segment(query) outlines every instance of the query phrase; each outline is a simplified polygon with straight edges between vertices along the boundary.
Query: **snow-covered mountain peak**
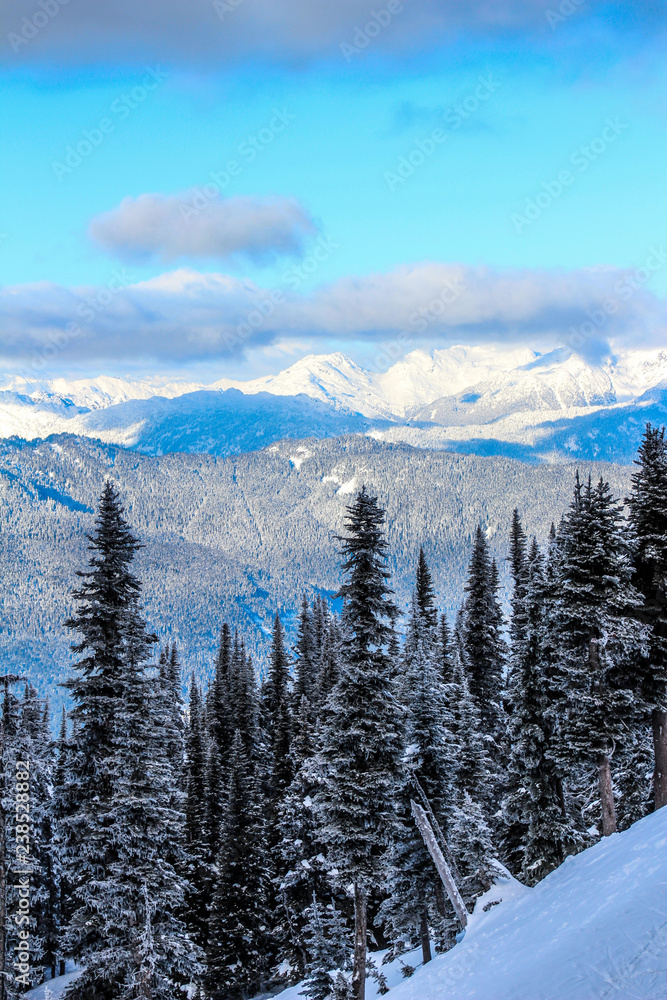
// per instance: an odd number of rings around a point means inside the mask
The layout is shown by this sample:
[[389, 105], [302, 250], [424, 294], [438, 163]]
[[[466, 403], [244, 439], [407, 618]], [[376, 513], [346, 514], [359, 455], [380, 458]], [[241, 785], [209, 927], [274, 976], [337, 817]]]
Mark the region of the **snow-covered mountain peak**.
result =
[[[252, 418], [285, 428], [298, 417], [300, 429], [312, 417], [325, 437], [342, 427], [365, 427], [375, 435], [403, 435], [402, 439], [432, 441], [438, 433], [443, 440], [481, 440], [491, 436], [514, 441], [532, 439], [548, 421], [575, 420], [636, 401], [638, 406], [663, 405], [667, 375], [667, 351], [628, 351], [598, 365], [564, 346], [543, 355], [526, 347], [510, 348], [499, 345], [455, 346], [447, 349], [413, 350], [383, 373], [366, 369], [341, 352], [304, 356], [280, 372], [247, 381], [222, 378], [210, 384], [147, 377], [143, 379], [101, 375], [95, 378], [30, 382], [20, 376], [0, 376], [0, 436], [43, 437], [53, 433], [66, 432], [96, 436], [104, 432], [105, 440], [134, 441], [136, 426], [149, 426], [158, 408], [165, 427], [160, 441], [179, 440], [185, 413], [196, 413], [207, 449], [223, 449], [233, 422], [232, 411], [245, 412], [243, 398], [263, 394], [265, 400]], [[317, 409], [291, 406], [297, 396], [324, 406], [328, 423]], [[237, 390], [223, 401], [218, 398], [230, 389]]]

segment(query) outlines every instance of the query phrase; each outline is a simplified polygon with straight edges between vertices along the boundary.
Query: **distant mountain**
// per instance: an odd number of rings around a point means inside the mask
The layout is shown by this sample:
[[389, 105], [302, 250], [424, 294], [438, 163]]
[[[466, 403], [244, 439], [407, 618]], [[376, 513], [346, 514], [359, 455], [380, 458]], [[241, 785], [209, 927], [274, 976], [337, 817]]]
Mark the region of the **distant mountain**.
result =
[[0, 437], [42, 438], [54, 433], [74, 433], [156, 455], [175, 450], [223, 455], [255, 450], [283, 438], [364, 433], [389, 441], [406, 441], [416, 446], [513, 455], [534, 460], [560, 460], [583, 454], [625, 461], [629, 445], [622, 424], [635, 414], [627, 407], [652, 408], [658, 421], [666, 418], [667, 351], [636, 351], [597, 365], [563, 347], [543, 356], [526, 348], [510, 349], [494, 346], [456, 347], [443, 350], [413, 351], [382, 374], [366, 370], [342, 354], [308, 355], [278, 374], [243, 382], [223, 378], [206, 386], [181, 380], [165, 383], [102, 376], [93, 379], [57, 380], [29, 384], [17, 376], [0, 378]]
[[103, 410], [90, 411], [71, 420], [69, 426], [70, 432], [131, 448], [146, 454], [159, 455], [176, 452], [222, 454], [226, 455], [255, 451], [277, 440], [306, 437], [324, 438], [365, 431], [370, 422], [358, 413], [340, 412], [304, 394], [281, 398], [265, 392], [247, 396], [235, 388], [223, 391], [196, 391], [170, 399], [155, 397], [145, 400], [131, 400]]
[[491, 377], [466, 388], [463, 392], [444, 397], [412, 412], [413, 419], [449, 426], [487, 423], [517, 412], [555, 411], [607, 406], [617, 403], [617, 394], [609, 371], [602, 367], [591, 366], [583, 358], [560, 349], [510, 371], [496, 373]]

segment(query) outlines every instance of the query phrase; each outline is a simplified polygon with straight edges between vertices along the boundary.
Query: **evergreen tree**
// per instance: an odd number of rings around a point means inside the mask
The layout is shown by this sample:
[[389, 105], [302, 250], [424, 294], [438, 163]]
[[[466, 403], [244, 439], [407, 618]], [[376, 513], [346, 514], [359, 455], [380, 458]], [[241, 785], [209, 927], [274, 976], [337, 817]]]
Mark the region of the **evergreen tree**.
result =
[[269, 942], [268, 880], [266, 871], [260, 799], [257, 778], [245, 748], [242, 734], [237, 729], [229, 755], [229, 777], [220, 849], [217, 857], [210, 918], [206, 981], [208, 995], [214, 1000], [239, 1000], [259, 990], [265, 980], [270, 959]]
[[210, 859], [211, 837], [209, 826], [210, 818], [206, 776], [207, 752], [202, 701], [199, 688], [193, 675], [191, 683], [189, 705], [189, 715], [186, 734], [186, 786], [185, 839], [188, 862], [188, 874], [189, 886], [186, 896], [186, 910], [188, 927], [196, 943], [203, 949], [207, 947], [208, 933], [208, 906], [211, 888], [211, 866]]
[[322, 664], [315, 699], [315, 703], [319, 713], [325, 705], [330, 694], [337, 684], [340, 674], [340, 661], [342, 637], [338, 619], [333, 615], [329, 623], [323, 648], [322, 657]]
[[434, 637], [438, 622], [437, 610], [435, 604], [435, 593], [433, 587], [432, 580], [423, 549], [420, 547], [415, 586], [415, 595], [418, 609], [430, 638]]
[[413, 782], [416, 777], [425, 793], [441, 828], [447, 833], [456, 808], [456, 789], [455, 778], [459, 749], [453, 734], [454, 721], [441, 666], [441, 654], [438, 643], [437, 620], [426, 562], [421, 550], [406, 639], [401, 674], [400, 694], [406, 717], [406, 780], [402, 798], [401, 823], [394, 836], [389, 881], [389, 898], [384, 902], [381, 913], [391, 926], [394, 945], [398, 939], [405, 948], [420, 939], [424, 963], [431, 959], [430, 926], [440, 927], [443, 909], [438, 880], [433, 864], [411, 813], [410, 800], [417, 796]]
[[462, 638], [464, 661], [469, 677], [471, 692], [477, 703], [485, 733], [495, 738], [502, 732], [501, 708], [500, 704], [503, 668], [506, 657], [506, 647], [501, 633], [502, 617], [497, 594], [497, 568], [489, 559], [485, 535], [480, 524], [477, 529], [469, 570], [468, 582], [465, 589], [467, 596], [463, 607]]
[[217, 751], [223, 770], [226, 770], [226, 756], [229, 751], [234, 734], [233, 713], [232, 660], [234, 646], [231, 632], [228, 624], [224, 623], [221, 628], [218, 652], [215, 660], [213, 682], [210, 688], [206, 713], [209, 730], [216, 744]]
[[175, 855], [180, 819], [173, 807], [175, 779], [162, 741], [169, 713], [162, 685], [147, 671], [147, 661], [156, 636], [148, 632], [139, 606], [141, 585], [129, 568], [140, 545], [123, 517], [123, 510], [112, 484], [105, 483], [94, 533], [90, 538], [90, 569], [79, 574], [83, 582], [74, 595], [79, 603], [78, 613], [65, 624], [82, 636], [72, 651], [85, 654], [74, 666], [75, 676], [66, 683], [74, 701], [72, 715], [76, 728], [76, 742], [71, 753], [69, 805], [60, 821], [71, 904], [65, 939], [67, 951], [87, 968], [67, 991], [72, 1000], [93, 995], [103, 1000], [117, 996], [141, 975], [140, 936], [146, 921], [146, 892], [161, 913], [158, 952], [151, 973], [153, 997], [167, 996], [174, 977], [187, 981], [192, 971], [193, 949], [176, 914], [182, 909], [185, 885], [166, 857]]
[[564, 521], [562, 535], [562, 559], [558, 630], [559, 640], [556, 687], [561, 691], [559, 756], [565, 762], [586, 762], [597, 767], [603, 834], [615, 833], [616, 825], [610, 759], [616, 745], [622, 745], [626, 734], [633, 726], [641, 706], [635, 699], [630, 668], [642, 646], [642, 628], [632, 617], [640, 599], [630, 583], [631, 567], [627, 546], [620, 529], [621, 516], [618, 502], [613, 500], [608, 484], [601, 480], [594, 489], [590, 479], [583, 489], [577, 474], [573, 501]]
[[163, 739], [173, 720], [173, 700], [158, 671], [154, 676], [142, 667], [148, 652], [142, 622], [137, 620], [134, 641], [127, 652], [127, 668], [124, 693], [117, 717], [117, 741], [114, 759], [113, 792], [106, 822], [111, 835], [114, 852], [100, 897], [105, 902], [106, 946], [89, 961], [82, 980], [91, 975], [93, 983], [108, 974], [109, 962], [113, 963], [115, 983], [123, 982], [123, 996], [170, 1000], [175, 986], [190, 983], [200, 969], [196, 948], [188, 937], [182, 915], [185, 909], [187, 884], [184, 877], [186, 866], [184, 847], [185, 818], [179, 773], [173, 770], [170, 755], [173, 741]]
[[552, 732], [548, 718], [549, 694], [546, 676], [543, 643], [543, 622], [546, 586], [544, 559], [534, 538], [530, 553], [523, 565], [521, 597], [515, 595], [514, 606], [522, 624], [512, 629], [512, 673], [514, 682], [509, 732], [508, 786], [502, 804], [503, 847], [507, 861], [523, 881], [534, 884], [560, 864], [575, 845], [575, 837], [563, 809], [559, 776], [553, 757]]
[[341, 920], [334, 903], [329, 907], [323, 907], [319, 904], [315, 893], [312, 894], [312, 901], [307, 911], [308, 926], [306, 941], [309, 957], [305, 988], [301, 993], [311, 1000], [329, 1000], [335, 994], [337, 974], [347, 967], [348, 944]]
[[454, 812], [448, 825], [448, 842], [464, 880], [461, 889], [464, 900], [468, 906], [491, 885], [495, 872], [489, 862], [495, 855], [490, 828], [486, 817], [497, 794], [487, 747], [488, 741], [482, 729], [478, 707], [470, 692], [467, 675], [460, 658], [456, 655], [453, 679], [446, 687], [454, 743], [458, 757], [454, 775], [456, 795]]
[[655, 761], [654, 774], [655, 809], [667, 804], [667, 444], [665, 440], [665, 428], [659, 429], [647, 424], [636, 463], [639, 468], [632, 478], [633, 489], [626, 501], [629, 507], [631, 524], [635, 537], [633, 582], [643, 598], [640, 617], [651, 627], [646, 655], [639, 658], [638, 664], [640, 695], [650, 709]]
[[71, 779], [69, 774], [71, 765], [72, 747], [68, 738], [67, 713], [63, 707], [58, 738], [55, 745], [56, 755], [53, 774], [52, 795], [50, 814], [52, 826], [52, 835], [54, 866], [54, 878], [57, 888], [57, 897], [54, 903], [54, 923], [57, 929], [58, 941], [57, 951], [58, 963], [52, 962], [52, 977], [65, 974], [66, 963], [60, 947], [60, 935], [69, 918], [69, 887], [63, 862], [63, 839], [60, 828], [60, 823], [72, 810], [73, 804], [70, 798]]
[[298, 624], [295, 664], [295, 674], [294, 697], [297, 705], [304, 696], [312, 703], [318, 676], [317, 652], [314, 631], [314, 623], [307, 597], [303, 594]]
[[[126, 651], [128, 644], [135, 644], [141, 584], [129, 568], [140, 545], [124, 519], [118, 495], [108, 480], [102, 493], [94, 534], [89, 536], [90, 570], [78, 572], [83, 584], [73, 595], [80, 605], [77, 614], [66, 622], [66, 626], [79, 632], [81, 640], [72, 646], [73, 652], [86, 655], [74, 665], [75, 676], [65, 683], [74, 701], [72, 718], [77, 730], [77, 742], [71, 768], [70, 810], [61, 821], [67, 882], [70, 886], [72, 910], [66, 940], [74, 958], [87, 963], [107, 945], [105, 922], [95, 898], [99, 885], [104, 882], [114, 855], [106, 826], [113, 790], [116, 720], [125, 692]], [[113, 996], [112, 987], [104, 984], [105, 973], [102, 968], [98, 987], [100, 997]], [[146, 648], [157, 638], [144, 632], [144, 644]], [[88, 972], [86, 988], [90, 989], [93, 981]]]
[[353, 982], [355, 1000], [364, 1000], [365, 990], [368, 892], [378, 889], [384, 876], [383, 867], [395, 820], [395, 805], [401, 774], [401, 719], [395, 691], [394, 670], [387, 651], [397, 610], [391, 600], [386, 563], [387, 544], [383, 535], [384, 512], [364, 487], [347, 510], [347, 535], [343, 540], [344, 568], [348, 578], [339, 591], [344, 600], [345, 629], [340, 677], [330, 697], [319, 753], [322, 785], [317, 799], [322, 821], [322, 837], [328, 848], [330, 861], [355, 888], [355, 952]]
[[525, 791], [521, 760], [517, 756], [516, 744], [520, 736], [522, 724], [519, 720], [519, 706], [521, 698], [521, 679], [526, 643], [527, 589], [528, 575], [527, 542], [518, 511], [515, 507], [512, 518], [508, 560], [511, 567], [513, 582], [510, 625], [509, 630], [511, 641], [508, 669], [502, 697], [502, 703], [506, 721], [503, 745], [503, 755], [508, 764], [505, 771], [502, 806], [501, 833], [501, 845], [504, 859], [511, 871], [520, 872], [523, 867], [523, 856], [527, 835], [527, 821], [521, 808]]
[[173, 772], [182, 787], [184, 783], [185, 751], [185, 708], [182, 695], [181, 667], [176, 643], [163, 647], [159, 660], [159, 684], [161, 688], [161, 695], [167, 708], [163, 741]]
[[[264, 688], [265, 713], [270, 749], [270, 793], [272, 810], [275, 814], [276, 803], [280, 800], [293, 777], [292, 762], [290, 750], [292, 723], [290, 708], [290, 679], [289, 662], [285, 646], [284, 632], [279, 616], [275, 616], [273, 629], [271, 655], [268, 678]], [[305, 692], [302, 697], [307, 698]]]

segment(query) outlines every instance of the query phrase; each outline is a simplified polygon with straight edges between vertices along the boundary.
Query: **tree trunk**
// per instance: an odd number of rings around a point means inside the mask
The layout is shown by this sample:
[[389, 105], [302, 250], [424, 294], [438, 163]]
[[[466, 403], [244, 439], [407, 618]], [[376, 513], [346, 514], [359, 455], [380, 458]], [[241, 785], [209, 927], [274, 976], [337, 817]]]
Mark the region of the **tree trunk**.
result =
[[425, 811], [422, 806], [411, 800], [411, 810], [426, 846], [440, 876], [443, 885], [450, 899], [463, 928], [467, 926], [468, 915], [465, 905], [455, 881], [436, 838]]
[[352, 984], [353, 996], [354, 1000], [365, 1000], [366, 961], [367, 935], [367, 900], [365, 892], [359, 885], [355, 883], [354, 892], [355, 924], [354, 957]]
[[444, 918], [446, 914], [445, 897], [443, 887], [439, 879], [434, 881], [434, 886], [436, 901], [436, 905], [439, 915]]
[[599, 787], [602, 811], [602, 828], [603, 836], [608, 836], [616, 832], [617, 828], [611, 776], [610, 762], [608, 757], [603, 754], [599, 756], [598, 765]]
[[654, 782], [655, 810], [667, 804], [667, 712], [655, 708], [652, 713], [652, 728], [655, 759]]
[[424, 965], [431, 961], [432, 957], [431, 951], [429, 930], [427, 909], [423, 906], [421, 917], [420, 929], [423, 963]]

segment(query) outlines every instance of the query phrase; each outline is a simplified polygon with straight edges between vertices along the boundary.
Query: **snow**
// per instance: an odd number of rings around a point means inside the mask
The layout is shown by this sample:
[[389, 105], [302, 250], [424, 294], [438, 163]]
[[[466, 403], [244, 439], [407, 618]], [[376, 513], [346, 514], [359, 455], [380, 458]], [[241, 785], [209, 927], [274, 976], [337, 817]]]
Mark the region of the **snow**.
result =
[[[567, 861], [531, 890], [508, 878], [503, 879], [479, 900], [464, 937], [451, 951], [418, 968], [413, 977], [402, 982], [395, 962], [382, 968], [388, 975], [392, 1000], [665, 1000], [667, 996], [667, 808], [661, 809], [620, 834], [609, 837]], [[297, 1000], [301, 985], [279, 994], [280, 1000]], [[376, 1000], [375, 984], [368, 981], [367, 1000]], [[417, 966], [419, 952], [402, 960]], [[503, 901], [484, 910], [490, 902], [499, 898]]]
[[355, 476], [352, 479], [341, 485], [337, 492], [338, 495], [343, 495], [350, 494], [354, 493], [357, 488], [357, 480]]
[[67, 986], [72, 982], [80, 975], [80, 971], [74, 971], [44, 983], [24, 994], [25, 1000], [58, 1000], [62, 997]]
[[[127, 379], [102, 375], [92, 379], [27, 381], [20, 376], [0, 375], [0, 437], [18, 436], [29, 439], [60, 433], [78, 434], [154, 454], [170, 450], [207, 451], [224, 455], [260, 447], [281, 438], [312, 436], [327, 436], [364, 432], [387, 442], [403, 442], [417, 446], [521, 455], [530, 449], [538, 459], [571, 457], [568, 441], [579, 455], [585, 446], [596, 457], [625, 460], [613, 446], [616, 425], [622, 430], [630, 419], [645, 423], [642, 407], [667, 408], [667, 351], [632, 351], [596, 364], [564, 347], [542, 355], [531, 349], [493, 345], [412, 351], [381, 374], [367, 370], [340, 353], [306, 356], [280, 373], [248, 381], [221, 379], [208, 385], [181, 380]], [[594, 441], [599, 425], [609, 429], [605, 447]], [[562, 434], [563, 421], [570, 422], [572, 430]]]

